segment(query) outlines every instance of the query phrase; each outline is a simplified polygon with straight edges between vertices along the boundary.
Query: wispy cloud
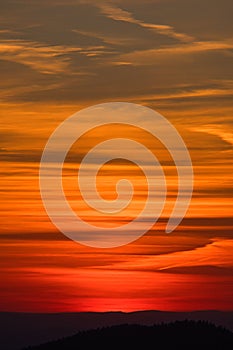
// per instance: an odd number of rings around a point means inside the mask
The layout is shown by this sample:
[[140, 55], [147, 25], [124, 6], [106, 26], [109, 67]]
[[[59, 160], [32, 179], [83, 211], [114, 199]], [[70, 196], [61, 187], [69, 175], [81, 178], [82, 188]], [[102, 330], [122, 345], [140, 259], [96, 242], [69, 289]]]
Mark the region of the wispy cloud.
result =
[[176, 45], [172, 45], [167, 47], [152, 49], [143, 50], [139, 50], [124, 54], [120, 55], [118, 58], [119, 61], [127, 62], [136, 65], [155, 65], [155, 59], [170, 59], [176, 56], [180, 56], [200, 53], [207, 52], [221, 51], [225, 51], [233, 49], [233, 39], [228, 40], [220, 41], [198, 41], [184, 44], [184, 43]]
[[17, 31], [13, 31], [9, 29], [0, 29], [0, 35], [9, 34], [15, 34], [16, 32]]
[[202, 247], [196, 248], [189, 250], [181, 252], [174, 252], [166, 254], [157, 255], [151, 256], [136, 256], [133, 260], [132, 256], [129, 261], [126, 261], [122, 263], [116, 263], [109, 268], [114, 269], [125, 270], [129, 271], [131, 270], [144, 271], [161, 271], [179, 267], [181, 268], [192, 267], [212, 266], [217, 267], [232, 267], [232, 262], [233, 240], [228, 239], [224, 240], [216, 238], [210, 240], [210, 242]]
[[204, 125], [200, 127], [198, 127], [190, 128], [191, 131], [205, 133], [212, 135], [214, 135], [220, 138], [231, 145], [233, 145], [233, 132], [230, 131], [225, 129], [224, 126], [220, 125], [210, 124], [212, 125]]
[[86, 56], [95, 56], [102, 53], [104, 48], [103, 46], [80, 47], [76, 47], [60, 45], [47, 45], [35, 41], [17, 40], [3, 40], [0, 44], [0, 49], [1, 59], [22, 64], [42, 73], [53, 74], [61, 73], [66, 71], [69, 65], [71, 60], [70, 55], [74, 53], [79, 53]]
[[36, 83], [28, 85], [20, 85], [12, 87], [9, 87], [9, 86], [1, 88], [1, 92], [0, 101], [3, 102], [10, 99], [14, 99], [18, 97], [26, 94], [30, 94], [31, 92], [36, 90], [38, 92], [42, 91], [46, 91], [48, 92], [54, 89], [57, 89], [62, 87], [62, 83], [52, 83], [46, 82], [42, 84]]
[[225, 96], [229, 96], [233, 95], [233, 89], [221, 88], [207, 88], [203, 87], [202, 89], [198, 89], [194, 87], [188, 89], [182, 88], [179, 89], [181, 90], [173, 93], [167, 93], [167, 92], [163, 94], [159, 93], [155, 94], [149, 94], [134, 96], [133, 99], [137, 98], [137, 99], [145, 101], [167, 100], [185, 99], [205, 97], [212, 98], [210, 97]]
[[174, 38], [180, 41], [184, 42], [188, 42], [193, 41], [193, 37], [190, 36], [184, 33], [180, 33], [175, 30], [172, 26], [168, 25], [149, 23], [134, 18], [133, 14], [128, 11], [122, 9], [111, 4], [104, 2], [97, 2], [96, 5], [105, 16], [112, 19], [116, 21], [121, 21], [131, 23], [147, 29], [155, 31], [160, 34], [163, 35]]
[[66, 54], [72, 52], [77, 51], [77, 49], [64, 47], [60, 46], [46, 46], [39, 43], [35, 42], [20, 40], [6, 40], [1, 42], [0, 47], [1, 58], [10, 61], [20, 63], [40, 72], [53, 74], [62, 72], [62, 71], [66, 70], [68, 63], [67, 59]]

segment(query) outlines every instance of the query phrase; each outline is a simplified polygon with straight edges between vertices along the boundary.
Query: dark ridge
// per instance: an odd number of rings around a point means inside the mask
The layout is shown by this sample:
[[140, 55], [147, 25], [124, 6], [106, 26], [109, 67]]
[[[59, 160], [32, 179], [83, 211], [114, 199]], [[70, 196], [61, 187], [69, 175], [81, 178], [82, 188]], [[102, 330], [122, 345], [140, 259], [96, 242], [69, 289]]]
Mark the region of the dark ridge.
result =
[[62, 313], [28, 313], [0, 312], [0, 350], [19, 350], [26, 347], [39, 345], [56, 339], [73, 336], [79, 332], [88, 330], [125, 324], [132, 325], [139, 324], [137, 325], [151, 326], [163, 323], [167, 324], [172, 322], [185, 320], [196, 321], [200, 320], [209, 322], [217, 326], [221, 326], [233, 332], [233, 311], [219, 311], [213, 310], [185, 312], [178, 312], [147, 310], [149, 311], [138, 311], [126, 313], [124, 312], [84, 312]]
[[74, 349], [94, 347], [98, 349], [103, 348], [109, 349], [118, 347], [122, 349], [130, 349], [142, 347], [144, 349], [150, 348], [155, 349], [182, 349], [229, 350], [233, 350], [233, 333], [220, 326], [218, 327], [211, 323], [204, 321], [186, 321], [176, 321], [172, 323], [149, 326], [124, 324], [108, 327], [100, 328], [93, 330], [79, 332], [75, 335], [32, 347], [24, 348], [24, 350], [57, 350]]

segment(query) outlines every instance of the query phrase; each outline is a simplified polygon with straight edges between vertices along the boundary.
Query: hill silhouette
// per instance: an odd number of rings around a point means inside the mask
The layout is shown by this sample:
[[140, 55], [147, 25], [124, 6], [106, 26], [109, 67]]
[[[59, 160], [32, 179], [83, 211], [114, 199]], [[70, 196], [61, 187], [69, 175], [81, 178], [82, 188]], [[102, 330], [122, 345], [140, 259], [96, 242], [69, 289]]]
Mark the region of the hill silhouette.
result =
[[151, 326], [135, 325], [131, 325], [127, 324], [80, 332], [73, 336], [68, 337], [37, 346], [26, 348], [33, 350], [49, 350], [78, 349], [83, 347], [87, 348], [91, 347], [100, 348], [98, 347], [109, 349], [118, 346], [122, 349], [132, 349], [141, 346], [145, 349], [184, 349], [227, 350], [233, 350], [233, 333], [221, 327], [217, 327], [213, 324], [203, 321], [176, 321], [176, 322]]
[[176, 312], [148, 310], [146, 311], [137, 311], [128, 313], [120, 312], [85, 312], [63, 313], [18, 313], [0, 312], [0, 349], [5, 350], [18, 350], [30, 346], [34, 346], [48, 342], [57, 339], [72, 336], [80, 332], [88, 330], [125, 324], [133, 325], [138, 324], [146, 326], [152, 326], [157, 324], [188, 320], [197, 321], [202, 320], [226, 328], [233, 332], [233, 311], [221, 311], [207, 310], [188, 312]]

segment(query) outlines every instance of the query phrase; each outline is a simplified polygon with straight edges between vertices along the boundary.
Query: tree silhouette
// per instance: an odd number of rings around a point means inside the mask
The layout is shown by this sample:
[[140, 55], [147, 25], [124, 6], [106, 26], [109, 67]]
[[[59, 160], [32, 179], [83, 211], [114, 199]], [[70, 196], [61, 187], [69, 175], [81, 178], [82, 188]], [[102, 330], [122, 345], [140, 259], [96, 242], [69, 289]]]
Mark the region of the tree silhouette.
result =
[[122, 349], [130, 349], [142, 347], [144, 349], [183, 349], [228, 350], [233, 350], [233, 333], [221, 327], [217, 327], [209, 322], [203, 321], [189, 321], [178, 321], [167, 324], [161, 324], [152, 326], [132, 325], [127, 324], [80, 332], [76, 335], [26, 349], [41, 350], [79, 349], [93, 347], [97, 349], [101, 347], [107, 349], [118, 347]]

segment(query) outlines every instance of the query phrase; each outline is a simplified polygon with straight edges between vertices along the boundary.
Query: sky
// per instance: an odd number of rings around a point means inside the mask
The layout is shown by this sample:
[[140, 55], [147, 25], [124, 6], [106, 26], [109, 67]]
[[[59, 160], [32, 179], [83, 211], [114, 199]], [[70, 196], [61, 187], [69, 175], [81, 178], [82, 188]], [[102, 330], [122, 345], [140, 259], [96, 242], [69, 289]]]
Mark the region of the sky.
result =
[[[0, 105], [1, 205], [0, 241], [1, 248], [0, 271], [0, 311], [50, 312], [77, 311], [131, 311], [152, 309], [177, 311], [192, 310], [233, 310], [233, 222], [232, 213], [233, 133], [232, 129], [233, 111], [232, 95], [233, 89], [233, 25], [232, 18], [233, 4], [231, 0], [214, 1], [202, 0], [117, 0], [113, 1], [75, 0], [6, 0], [1, 4], [0, 19]], [[131, 162], [120, 160], [113, 161], [103, 166], [98, 174], [97, 187], [104, 199], [114, 199], [116, 181], [123, 177], [132, 181], [134, 188], [132, 203], [118, 215], [101, 215], [84, 203], [76, 181], [79, 165], [83, 157], [91, 147], [111, 137], [126, 136], [142, 143], [156, 154], [166, 173], [168, 190], [166, 206], [157, 224], [141, 238], [125, 246], [105, 249], [88, 247], [67, 238], [51, 222], [43, 206], [39, 186], [39, 166], [42, 153], [49, 136], [68, 117], [83, 108], [106, 102], [130, 102], [149, 107], [160, 113], [174, 125], [187, 145], [192, 160], [194, 173], [194, 192], [188, 212], [179, 227], [169, 235], [164, 232], [177, 194], [177, 173], [173, 162], [165, 148], [148, 134], [139, 130], [122, 127], [102, 127], [88, 132], [72, 147], [65, 162], [63, 184], [66, 196], [75, 212], [88, 222], [100, 227], [115, 227], [131, 221], [140, 211], [146, 198], [147, 188], [143, 172]]]

